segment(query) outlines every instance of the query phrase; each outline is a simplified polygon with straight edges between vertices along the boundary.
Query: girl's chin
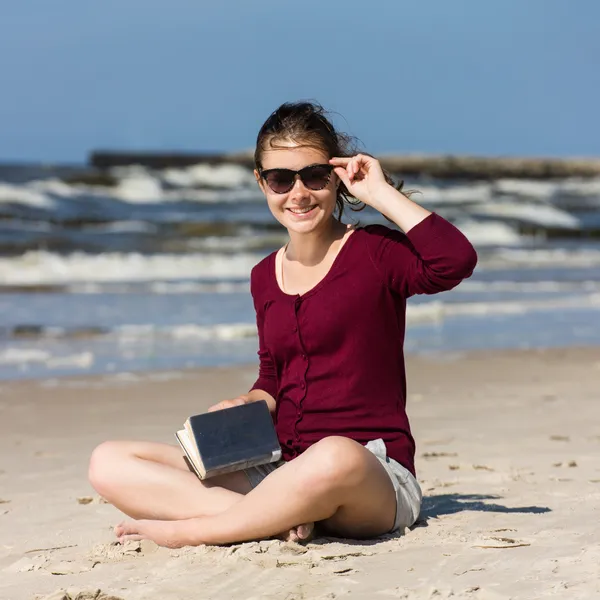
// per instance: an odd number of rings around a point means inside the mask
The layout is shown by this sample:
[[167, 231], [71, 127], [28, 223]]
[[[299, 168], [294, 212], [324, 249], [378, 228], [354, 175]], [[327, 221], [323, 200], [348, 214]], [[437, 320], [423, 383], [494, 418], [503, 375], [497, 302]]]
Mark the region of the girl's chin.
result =
[[285, 226], [288, 230], [300, 233], [304, 233], [312, 231], [319, 227], [322, 223], [322, 219], [315, 219], [315, 220], [299, 222], [291, 222], [288, 220], [286, 221]]

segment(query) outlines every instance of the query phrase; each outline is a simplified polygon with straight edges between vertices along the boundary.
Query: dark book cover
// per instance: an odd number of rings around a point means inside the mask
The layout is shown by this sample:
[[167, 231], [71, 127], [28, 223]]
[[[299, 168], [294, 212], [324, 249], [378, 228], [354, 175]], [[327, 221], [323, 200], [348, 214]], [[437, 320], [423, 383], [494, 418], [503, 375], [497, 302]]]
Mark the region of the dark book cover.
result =
[[[281, 450], [270, 413], [266, 401], [257, 401], [234, 407], [192, 416], [186, 421], [185, 432], [179, 432], [177, 437], [198, 474], [202, 479], [221, 474], [275, 461], [281, 457]], [[182, 433], [187, 433], [187, 437], [193, 446], [192, 452], [180, 438]]]

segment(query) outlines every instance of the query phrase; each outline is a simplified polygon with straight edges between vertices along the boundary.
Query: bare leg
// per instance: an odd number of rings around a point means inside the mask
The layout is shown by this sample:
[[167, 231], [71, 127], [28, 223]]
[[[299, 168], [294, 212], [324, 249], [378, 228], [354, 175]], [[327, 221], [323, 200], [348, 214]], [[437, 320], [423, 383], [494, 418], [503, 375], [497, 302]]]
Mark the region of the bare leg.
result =
[[317, 443], [299, 457], [270, 474], [260, 485], [219, 514], [175, 522], [143, 521], [126, 522], [116, 528], [116, 535], [121, 540], [148, 538], [167, 546], [206, 544], [220, 544], [267, 538], [302, 523], [320, 522], [334, 534], [357, 538], [372, 537], [389, 531], [393, 525], [396, 507], [395, 493], [389, 477], [375, 456], [358, 443], [344, 437], [329, 437]]
[[201, 481], [188, 468], [179, 448], [165, 444], [145, 442], [112, 441], [103, 443], [95, 449], [90, 461], [89, 478], [92, 485], [105, 499], [132, 518], [171, 520], [218, 514], [240, 500], [252, 488], [243, 471], [213, 478], [208, 481]]
[[[189, 469], [178, 447], [159, 443], [145, 442], [111, 441], [99, 445], [92, 454], [89, 471], [90, 482], [99, 494], [125, 514], [136, 519], [178, 520], [218, 514], [229, 508], [251, 490], [250, 482], [242, 471], [201, 481]], [[303, 541], [309, 538], [313, 530], [313, 525], [309, 524], [291, 528], [278, 535], [284, 540]]]

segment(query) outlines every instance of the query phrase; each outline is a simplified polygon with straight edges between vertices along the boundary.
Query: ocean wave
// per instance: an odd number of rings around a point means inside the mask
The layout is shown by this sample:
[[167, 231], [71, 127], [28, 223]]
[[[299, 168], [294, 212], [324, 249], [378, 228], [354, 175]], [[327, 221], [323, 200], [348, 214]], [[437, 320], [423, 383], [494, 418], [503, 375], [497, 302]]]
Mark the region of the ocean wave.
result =
[[153, 324], [143, 325], [120, 326], [113, 331], [113, 335], [118, 336], [120, 344], [135, 343], [142, 339], [161, 337], [168, 338], [183, 342], [190, 341], [210, 341], [214, 340], [225, 341], [238, 340], [257, 336], [256, 323], [228, 323], [209, 325], [185, 324], [162, 327], [157, 326]]
[[[44, 193], [26, 186], [15, 185], [0, 183], [0, 205], [19, 204], [47, 211], [51, 211], [55, 209], [57, 205], [56, 201]], [[0, 209], [4, 212], [6, 208]]]
[[[92, 324], [86, 326], [70, 327], [47, 326], [32, 324], [20, 324], [0, 331], [0, 340], [18, 340], [23, 343], [45, 340], [78, 342], [88, 345], [99, 339], [111, 339], [123, 348], [152, 341], [169, 340], [174, 343], [193, 344], [208, 342], [233, 342], [253, 338], [257, 336], [256, 323], [251, 322], [217, 323], [203, 325], [195, 323], [185, 323], [170, 325], [158, 325], [154, 323], [122, 325], [110, 327], [99, 327]], [[550, 298], [522, 299], [507, 301], [448, 302], [441, 300], [407, 304], [406, 321], [408, 327], [426, 324], [436, 324], [455, 317], [470, 318], [510, 315], [520, 315], [535, 312], [586, 309], [600, 310], [600, 292]], [[16, 352], [3, 355], [4, 364], [11, 360], [32, 362], [46, 360], [46, 350], [21, 348], [23, 355]]]
[[191, 253], [187, 254], [176, 254], [144, 255], [136, 253], [107, 253], [95, 255], [76, 252], [65, 256], [44, 251], [31, 251], [16, 257], [0, 257], [0, 283], [5, 286], [46, 285], [62, 285], [78, 282], [106, 282], [169, 281], [187, 279], [220, 279], [247, 278], [253, 267], [263, 256], [249, 253], [232, 255]]
[[539, 204], [533, 205], [522, 204], [511, 202], [492, 202], [494, 203], [483, 204], [471, 207], [469, 212], [470, 216], [500, 219], [504, 221], [515, 221], [544, 228], [551, 228], [580, 229], [580, 223], [576, 217], [564, 211], [549, 205]]
[[480, 269], [533, 268], [539, 269], [551, 268], [579, 267], [583, 268], [596, 267], [600, 265], [600, 249], [580, 247], [575, 249], [557, 248], [536, 249], [532, 248], [497, 248], [494, 252], [480, 257], [477, 268]]
[[137, 204], [148, 204], [186, 202], [207, 203], [212, 204], [220, 202], [230, 203], [236, 201], [257, 201], [263, 198], [250, 171], [236, 165], [223, 165], [217, 166], [198, 165], [185, 169], [170, 169], [165, 171], [154, 172], [140, 166], [120, 167], [111, 170], [110, 174], [116, 179], [117, 183], [114, 187], [99, 189], [95, 186], [82, 186], [81, 190], [90, 193], [101, 193], [128, 203]]
[[[91, 325], [79, 327], [67, 327], [47, 326], [32, 324], [23, 324], [8, 328], [0, 329], [0, 339], [7, 340], [34, 341], [39, 340], [86, 341], [90, 342], [97, 338], [114, 339], [121, 345], [140, 342], [144, 340], [161, 338], [183, 342], [214, 341], [230, 341], [256, 337], [257, 333], [256, 324], [252, 323], [224, 323], [208, 325], [200, 325], [192, 323], [166, 326], [161, 326], [151, 323], [139, 325], [122, 325], [111, 328]], [[44, 361], [52, 354], [47, 351], [36, 349], [22, 349], [5, 355], [3, 360], [6, 365], [10, 360], [27, 362]]]
[[[212, 280], [213, 282], [233, 280], [248, 280], [251, 270], [264, 256], [266, 252], [255, 252], [251, 251], [236, 252], [192, 252], [184, 254], [150, 254], [109, 252], [98, 254], [75, 252], [66, 255], [45, 251], [30, 251], [14, 257], [0, 257], [0, 286], [8, 287], [31, 286], [65, 286], [84, 283], [124, 284], [145, 282], [159, 285], [164, 282]], [[511, 248], [501, 247], [481, 254], [477, 270], [512, 268], [533, 268], [596, 267], [600, 265], [600, 250], [591, 248], [555, 249]], [[475, 235], [467, 229], [467, 235], [474, 239]], [[508, 243], [508, 236], [504, 236], [503, 244]]]
[[32, 363], [40, 363], [51, 369], [64, 368], [73, 368], [88, 369], [94, 364], [94, 356], [92, 352], [88, 351], [67, 355], [56, 355], [51, 352], [46, 350], [28, 348], [7, 348], [0, 351], [0, 365], [12, 365], [18, 367], [25, 368]]
[[77, 186], [71, 185], [61, 180], [54, 178], [49, 179], [39, 180], [33, 180], [27, 184], [27, 188], [37, 191], [44, 194], [49, 193], [55, 196], [64, 197], [66, 198], [73, 197], [80, 195], [80, 191]]
[[461, 219], [454, 223], [469, 240], [474, 245], [478, 247], [493, 246], [519, 246], [524, 242], [524, 238], [511, 226], [505, 223], [489, 221], [485, 222], [480, 222], [470, 219]]
[[446, 205], [467, 205], [475, 203], [483, 203], [491, 200], [492, 196], [492, 185], [488, 183], [473, 183], [464, 185], [459, 184], [445, 187], [433, 185], [415, 185], [416, 194], [414, 199], [419, 203], [423, 203], [433, 207], [440, 207]]
[[534, 281], [508, 281], [504, 280], [480, 281], [472, 279], [466, 279], [453, 292], [453, 294], [473, 293], [482, 292], [509, 292], [523, 294], [556, 293], [576, 292], [574, 293], [600, 291], [600, 281], [592, 280], [570, 281], [554, 281], [550, 280]]
[[[115, 220], [186, 221], [197, 210], [201, 212], [203, 208], [220, 213], [207, 217], [215, 219], [233, 218], [228, 205], [238, 205], [244, 208], [243, 218], [263, 222], [271, 221], [271, 216], [264, 208], [264, 199], [250, 170], [237, 165], [203, 165], [155, 172], [142, 166], [121, 167], [110, 170], [110, 179], [115, 184], [110, 186], [79, 182], [67, 183], [55, 177], [18, 184], [0, 183], [0, 205], [5, 216], [39, 218], [45, 214], [54, 222], [109, 222]], [[586, 227], [576, 213], [583, 210], [592, 211], [600, 205], [600, 177], [592, 180], [529, 181], [504, 179], [496, 181], [449, 185], [442, 182], [415, 182], [413, 186], [419, 193], [414, 197], [419, 203], [453, 220], [490, 221], [507, 225], [519, 224], [540, 229], [557, 228], [575, 231]], [[370, 220], [369, 209], [360, 216]]]
[[[195, 294], [227, 294], [250, 293], [249, 280], [245, 279], [241, 281], [232, 281], [228, 280], [216, 281], [151, 281], [130, 283], [126, 282], [118, 283], [106, 282], [102, 283], [94, 282], [87, 282], [73, 283], [54, 287], [48, 291], [53, 292], [60, 292], [80, 294], [100, 294], [109, 293], [114, 294], [147, 293], [162, 295]], [[18, 289], [23, 292], [23, 287]]]
[[600, 309], [600, 293], [593, 293], [566, 297], [526, 300], [479, 302], [449, 303], [437, 300], [420, 304], [407, 305], [407, 324], [411, 325], [443, 321], [449, 317], [469, 317], [496, 316], [520, 314], [535, 312], [584, 308]]
[[250, 170], [238, 165], [230, 164], [214, 165], [200, 164], [181, 169], [170, 168], [160, 172], [160, 178], [167, 183], [175, 187], [210, 187], [222, 189], [229, 188], [239, 188], [257, 185], [253, 174]]
[[500, 195], [514, 196], [524, 198], [533, 198], [539, 200], [555, 202], [561, 204], [566, 200], [573, 201], [587, 199], [593, 204], [600, 205], [600, 178], [583, 179], [579, 178], [570, 178], [562, 180], [546, 181], [501, 179], [492, 183], [493, 192]]

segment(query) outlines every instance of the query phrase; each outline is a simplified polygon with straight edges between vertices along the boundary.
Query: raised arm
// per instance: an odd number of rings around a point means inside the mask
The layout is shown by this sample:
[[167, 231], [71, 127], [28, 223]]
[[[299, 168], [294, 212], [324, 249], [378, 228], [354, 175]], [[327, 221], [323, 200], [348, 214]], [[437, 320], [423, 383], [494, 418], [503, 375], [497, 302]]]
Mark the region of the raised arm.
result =
[[431, 214], [405, 234], [381, 225], [370, 226], [365, 229], [370, 234], [367, 240], [368, 250], [375, 268], [389, 288], [405, 297], [409, 297], [415, 294], [432, 294], [452, 289], [472, 274], [477, 261], [477, 256], [473, 247], [463, 234], [453, 225], [435, 213]]
[[373, 235], [368, 239], [369, 251], [375, 267], [381, 274], [387, 286], [406, 297], [416, 294], [430, 294], [451, 289], [472, 273], [477, 261], [476, 252], [465, 236], [453, 225], [438, 215], [430, 212], [411, 200], [387, 182], [379, 163], [375, 158], [360, 154], [350, 158], [334, 158], [330, 161], [335, 167], [335, 172], [352, 195], [380, 212], [396, 224], [404, 233], [381, 226], [372, 226], [365, 229]]

